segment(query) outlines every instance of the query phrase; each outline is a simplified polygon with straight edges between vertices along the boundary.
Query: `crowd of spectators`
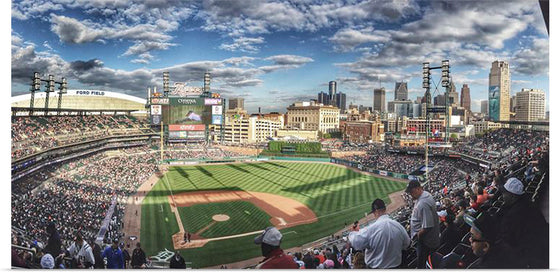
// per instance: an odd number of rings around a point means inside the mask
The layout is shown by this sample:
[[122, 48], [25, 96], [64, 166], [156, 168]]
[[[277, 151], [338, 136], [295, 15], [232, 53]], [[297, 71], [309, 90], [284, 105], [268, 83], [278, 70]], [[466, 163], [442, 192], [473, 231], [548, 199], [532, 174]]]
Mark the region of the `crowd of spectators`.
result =
[[461, 153], [493, 162], [494, 161], [503, 159], [508, 157], [507, 154], [518, 152], [522, 152], [536, 148], [543, 145], [549, 141], [548, 132], [542, 131], [522, 130], [501, 128], [487, 133], [480, 137], [472, 137], [465, 141], [456, 145], [453, 149]]
[[12, 146], [12, 160], [17, 159], [55, 147], [93, 139], [92, 138], [100, 138], [116, 134], [121, 134], [121, 131], [128, 132], [132, 129], [139, 131], [148, 127], [145, 119], [139, 119], [132, 116], [88, 115], [90, 116], [75, 116], [13, 117], [11, 126]]
[[[370, 144], [361, 148], [366, 151], [366, 155], [355, 155], [343, 157], [343, 159], [360, 163], [362, 166], [379, 170], [405, 174], [408, 174], [416, 170], [421, 166], [425, 164], [425, 158], [420, 155], [414, 155], [390, 152], [387, 147], [377, 144]], [[443, 159], [437, 157], [432, 157], [430, 160], [430, 164], [436, 164]]]
[[28, 194], [12, 200], [12, 226], [23, 232], [38, 242], [47, 242], [49, 236], [45, 231], [48, 223], [52, 222], [57, 224], [63, 246], [68, 247], [78, 232], [85, 238], [93, 238], [98, 232], [114, 198], [117, 202], [105, 238], [106, 242], [122, 239], [121, 229], [125, 203], [127, 197], [135, 193], [140, 184], [148, 179], [157, 169], [155, 154], [147, 155], [134, 155], [123, 157], [100, 158], [100, 156], [87, 157], [65, 164], [59, 170], [63, 171], [51, 182], [44, 185], [44, 189], [33, 194]]

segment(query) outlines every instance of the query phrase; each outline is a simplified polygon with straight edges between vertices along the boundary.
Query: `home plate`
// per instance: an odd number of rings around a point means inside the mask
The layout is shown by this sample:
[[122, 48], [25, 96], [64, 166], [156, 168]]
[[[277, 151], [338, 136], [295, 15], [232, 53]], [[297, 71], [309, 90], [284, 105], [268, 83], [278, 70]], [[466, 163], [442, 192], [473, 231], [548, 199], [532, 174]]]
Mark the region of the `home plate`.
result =
[[278, 218], [279, 224], [279, 225], [283, 226], [287, 225], [286, 221], [282, 218], [280, 217], [276, 217], [277, 220]]

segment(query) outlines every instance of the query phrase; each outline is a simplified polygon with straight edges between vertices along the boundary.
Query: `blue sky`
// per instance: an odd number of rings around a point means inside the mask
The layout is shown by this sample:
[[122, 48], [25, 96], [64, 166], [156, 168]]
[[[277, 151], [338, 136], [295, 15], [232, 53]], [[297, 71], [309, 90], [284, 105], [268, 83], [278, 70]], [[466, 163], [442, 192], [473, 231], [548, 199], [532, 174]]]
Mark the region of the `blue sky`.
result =
[[504, 60], [510, 64], [513, 93], [525, 88], [538, 88], [544, 90], [549, 100], [549, 43], [543, 18], [537, 1], [416, 1], [410, 0], [384, 1], [255, 1], [251, 0], [225, 1], [179, 1], [79, 0], [31, 1], [25, 0], [12, 2], [11, 50], [12, 54], [12, 95], [24, 94], [29, 88], [29, 78], [34, 71], [69, 78], [69, 88], [93, 88], [119, 92], [144, 97], [147, 87], [161, 86], [162, 71], [170, 71], [171, 82], [189, 82], [195, 86], [201, 86], [203, 72], [211, 71], [213, 79], [211, 88], [227, 98], [241, 96], [246, 99], [246, 108], [253, 113], [260, 106], [264, 112], [275, 111], [285, 112], [287, 106], [297, 100], [316, 99], [318, 92], [328, 90], [328, 81], [337, 80], [339, 91], [347, 93], [347, 102], [372, 106], [373, 88], [384, 86], [387, 90], [387, 100], [392, 99], [396, 80], [408, 82], [410, 99], [423, 95], [421, 87], [421, 67], [424, 60], [438, 66], [443, 59], [449, 59], [454, 83], [459, 91], [464, 83], [470, 85], [473, 110], [480, 110], [480, 101], [487, 98], [488, 74], [493, 60]]

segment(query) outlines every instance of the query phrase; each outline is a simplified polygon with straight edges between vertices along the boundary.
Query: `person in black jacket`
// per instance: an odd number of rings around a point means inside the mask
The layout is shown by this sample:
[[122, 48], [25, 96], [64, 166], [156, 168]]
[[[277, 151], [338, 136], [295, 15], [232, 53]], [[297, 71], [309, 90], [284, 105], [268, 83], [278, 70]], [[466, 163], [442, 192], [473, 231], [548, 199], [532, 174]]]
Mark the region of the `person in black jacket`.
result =
[[447, 213], [444, 224], [445, 228], [440, 236], [440, 242], [443, 247], [438, 251], [442, 254], [445, 255], [449, 253], [461, 240], [461, 235], [455, 223], [455, 215], [451, 209], [446, 210]]
[[522, 268], [548, 268], [549, 252], [549, 226], [541, 212], [533, 204], [524, 193], [522, 182], [516, 178], [510, 178], [501, 190], [504, 198], [503, 212], [500, 213], [500, 239], [513, 248], [518, 259], [523, 263]]
[[92, 248], [92, 250], [94, 257], [95, 261], [94, 268], [97, 269], [104, 269], [105, 267], [103, 258], [101, 256], [101, 249], [100, 245], [95, 242], [96, 238], [94, 237], [92, 237], [89, 243]]
[[140, 242], [139, 241], [136, 245], [136, 247], [133, 251], [131, 263], [132, 268], [136, 269], [143, 268], [146, 263], [146, 256], [144, 251], [142, 250]]
[[47, 245], [43, 250], [44, 253], [47, 254], [46, 253], [50, 254], [54, 257], [58, 256], [61, 252], [62, 243], [61, 240], [60, 236], [57, 230], [56, 229], [55, 223], [51, 221], [52, 222], [49, 222], [46, 229], [47, 233], [49, 236]]
[[175, 255], [171, 258], [170, 263], [170, 268], [173, 269], [186, 269], [186, 265], [185, 261], [178, 251], [176, 251]]

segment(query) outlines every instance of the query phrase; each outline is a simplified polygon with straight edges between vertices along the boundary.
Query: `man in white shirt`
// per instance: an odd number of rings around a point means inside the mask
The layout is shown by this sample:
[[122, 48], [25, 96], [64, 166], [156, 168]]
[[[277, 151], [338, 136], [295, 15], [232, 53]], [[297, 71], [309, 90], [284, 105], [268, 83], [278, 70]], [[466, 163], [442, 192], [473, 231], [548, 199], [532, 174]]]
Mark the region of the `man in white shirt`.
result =
[[[93, 269], [94, 263], [95, 265], [95, 260], [92, 249], [86, 241], [82, 237], [80, 234], [77, 234], [74, 242], [67, 251], [72, 258], [76, 260], [78, 268], [89, 268]], [[66, 254], [62, 253], [61, 255], [63, 258]]]
[[371, 225], [356, 232], [351, 232], [347, 238], [351, 246], [358, 250], [365, 250], [365, 262], [368, 267], [381, 269], [396, 268], [400, 266], [402, 258], [402, 251], [408, 248], [410, 244], [410, 239], [406, 231], [402, 225], [396, 221], [389, 218], [386, 212], [386, 207], [384, 201], [380, 199], [376, 199], [372, 204], [372, 213], [376, 221]]

